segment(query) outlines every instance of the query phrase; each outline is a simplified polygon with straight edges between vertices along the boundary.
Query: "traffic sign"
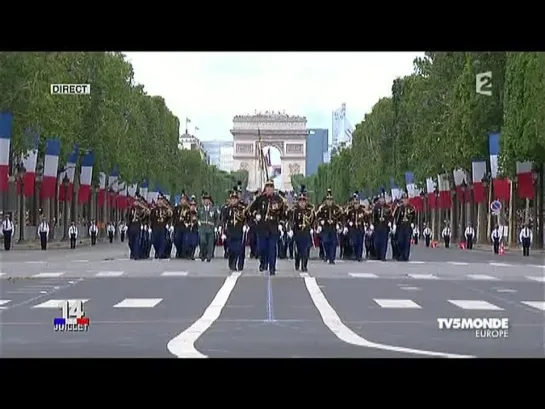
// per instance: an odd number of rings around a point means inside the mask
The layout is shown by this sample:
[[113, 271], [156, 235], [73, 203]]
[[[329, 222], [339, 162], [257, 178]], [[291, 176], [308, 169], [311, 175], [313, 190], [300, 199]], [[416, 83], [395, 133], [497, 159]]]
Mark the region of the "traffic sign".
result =
[[496, 200], [492, 202], [491, 201], [490, 207], [492, 214], [499, 215], [502, 209], [502, 205], [500, 201]]

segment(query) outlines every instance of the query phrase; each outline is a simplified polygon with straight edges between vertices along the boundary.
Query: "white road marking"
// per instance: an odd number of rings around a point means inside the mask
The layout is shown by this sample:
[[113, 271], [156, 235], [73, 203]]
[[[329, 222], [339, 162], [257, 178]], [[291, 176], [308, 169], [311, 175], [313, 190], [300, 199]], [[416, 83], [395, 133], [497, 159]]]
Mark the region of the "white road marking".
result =
[[506, 263], [502, 263], [490, 262], [489, 265], [497, 267], [511, 267], [511, 265]]
[[166, 271], [162, 273], [161, 276], [171, 277], [180, 276], [187, 276], [189, 272], [185, 271]]
[[475, 280], [498, 280], [498, 278], [493, 276], [478, 274], [471, 274], [466, 276], [468, 277]]
[[528, 267], [532, 267], [545, 269], [545, 265], [539, 265], [531, 264], [527, 264]]
[[417, 304], [411, 300], [403, 299], [373, 299], [381, 308], [392, 309], [421, 309], [421, 307]]
[[448, 264], [459, 266], [466, 266], [470, 264], [467, 262], [457, 262], [449, 261]]
[[417, 287], [413, 287], [403, 286], [404, 287], [400, 287], [400, 289], [410, 291], [416, 291], [421, 289]]
[[409, 277], [416, 279], [438, 279], [438, 277], [433, 274], [408, 274]]
[[25, 261], [26, 264], [43, 264], [46, 262], [44, 261]]
[[241, 273], [237, 272], [228, 276], [210, 304], [206, 309], [201, 317], [188, 328], [169, 341], [167, 345], [167, 350], [171, 353], [179, 358], [206, 358], [207, 356], [197, 351], [194, 345], [203, 333], [208, 330], [213, 323], [218, 319], [232, 292]]
[[123, 275], [124, 273], [124, 271], [101, 271], [94, 276], [97, 277], [119, 277]]
[[81, 301], [81, 302], [85, 303], [89, 301], [88, 299], [75, 300], [75, 299], [66, 300], [56, 299], [52, 299], [39, 304], [38, 304], [32, 307], [33, 308], [48, 309], [59, 309], [62, 302], [68, 301], [70, 303], [68, 304], [73, 304], [77, 301]]
[[377, 260], [366, 260], [366, 262], [373, 263], [378, 263], [381, 261]]
[[500, 288], [495, 290], [498, 292], [501, 293], [516, 293], [517, 291], [513, 289], [506, 289]]
[[310, 277], [311, 276], [307, 273], [301, 273], [298, 275], [302, 278]]
[[128, 261], [131, 259], [127, 258], [119, 258], [121, 259], [117, 259], [117, 261]]
[[74, 263], [85, 263], [89, 262], [89, 260], [73, 260]]
[[545, 311], [545, 301], [525, 301], [521, 303], [524, 304], [533, 308], [535, 308], [542, 311]]
[[55, 278], [63, 276], [66, 272], [49, 272], [47, 273], [39, 273], [33, 276], [35, 278]]
[[448, 300], [448, 302], [462, 309], [467, 310], [480, 310], [497, 311], [501, 311], [504, 309], [495, 305], [483, 300]]
[[356, 278], [377, 278], [379, 277], [375, 274], [371, 273], [349, 273], [350, 276]]
[[543, 276], [526, 276], [527, 279], [530, 280], [541, 282], [545, 282], [545, 277]]
[[308, 277], [304, 279], [307, 290], [309, 293], [313, 302], [321, 316], [324, 323], [334, 335], [344, 342], [352, 345], [389, 351], [419, 355], [435, 356], [445, 358], [474, 358], [474, 356], [461, 355], [406, 348], [397, 346], [393, 346], [371, 342], [367, 340], [355, 333], [343, 323], [338, 315], [329, 303], [318, 285], [315, 277]]
[[4, 276], [6, 274], [4, 273], [0, 273], [0, 277]]
[[425, 264], [425, 261], [410, 261], [407, 263], [412, 264]]
[[10, 302], [12, 300], [4, 300], [0, 299], [0, 310], [2, 309], [6, 309], [7, 307], [3, 306], [6, 304]]
[[162, 301], [162, 298], [127, 298], [115, 305], [114, 304], [114, 308], [153, 308]]

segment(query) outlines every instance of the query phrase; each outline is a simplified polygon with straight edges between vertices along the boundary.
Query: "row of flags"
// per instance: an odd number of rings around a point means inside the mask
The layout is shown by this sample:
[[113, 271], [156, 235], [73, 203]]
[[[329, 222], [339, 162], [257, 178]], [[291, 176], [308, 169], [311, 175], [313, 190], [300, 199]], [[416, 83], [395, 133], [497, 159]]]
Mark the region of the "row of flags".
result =
[[[465, 202], [483, 203], [488, 201], [488, 192], [484, 184], [486, 177], [490, 175], [493, 191], [493, 200], [509, 201], [511, 194], [511, 180], [501, 177], [498, 170], [498, 158], [500, 154], [500, 133], [489, 134], [489, 163], [485, 160], [473, 160], [471, 174], [463, 169], [457, 169], [453, 171], [452, 178], [455, 186], [451, 186], [451, 180], [450, 175], [446, 173], [438, 175], [436, 179], [430, 177], [426, 179], [425, 192], [416, 186], [413, 172], [405, 172], [405, 186], [408, 193], [409, 201], [419, 212], [423, 209], [423, 197], [427, 198], [429, 208], [447, 209], [452, 206], [451, 188], [456, 190], [458, 200]], [[534, 199], [535, 195], [533, 171], [533, 162], [516, 162], [517, 184], [517, 192], [519, 197], [523, 199]], [[394, 178], [390, 178], [390, 191], [392, 200], [400, 198], [404, 190], [396, 185]]]
[[[58, 192], [60, 201], [72, 202], [74, 180], [79, 161], [80, 170], [79, 175], [80, 184], [77, 199], [79, 204], [87, 204], [91, 197], [91, 190], [95, 157], [92, 151], [81, 150], [76, 144], [66, 159], [66, 167], [59, 169], [59, 162], [61, 146], [59, 137], [46, 140], [42, 182], [40, 189], [40, 198], [45, 199], [54, 199], [59, 184]], [[99, 173], [98, 205], [103, 206], [107, 200], [108, 206], [123, 209], [131, 206], [139, 188], [141, 196], [149, 202], [156, 201], [160, 192], [170, 201], [169, 193], [156, 184], [150, 189], [147, 180], [139, 184], [120, 180], [119, 166], [115, 166], [108, 175], [104, 172]], [[0, 191], [7, 192], [10, 167], [9, 163], [13, 117], [11, 113], [0, 112]], [[20, 162], [25, 170], [23, 180], [18, 182], [18, 193], [28, 197], [34, 196], [38, 156], [38, 150], [39, 134], [34, 134], [31, 147], [21, 158]], [[67, 183], [66, 188], [63, 183]]]

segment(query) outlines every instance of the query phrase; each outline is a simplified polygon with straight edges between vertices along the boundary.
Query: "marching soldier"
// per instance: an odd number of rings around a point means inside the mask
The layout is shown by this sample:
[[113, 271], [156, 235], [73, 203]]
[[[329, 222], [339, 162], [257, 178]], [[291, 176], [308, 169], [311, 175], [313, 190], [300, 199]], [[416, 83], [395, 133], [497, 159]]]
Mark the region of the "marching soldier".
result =
[[389, 229], [388, 225], [391, 214], [391, 208], [385, 201], [385, 194], [383, 191], [374, 207], [373, 212], [374, 238], [374, 247], [376, 254], [378, 260], [386, 261], [386, 257], [388, 245], [388, 239]]
[[414, 224], [412, 225], [413, 231], [413, 241], [415, 245], [418, 245], [418, 243], [420, 235], [420, 231], [418, 226]]
[[287, 229], [286, 224], [282, 221], [280, 221], [278, 226], [279, 230], [279, 236], [277, 246], [277, 257], [280, 259], [285, 259], [287, 255]]
[[342, 209], [336, 204], [334, 202], [331, 189], [328, 189], [326, 197], [322, 205], [321, 204], [316, 213], [316, 218], [318, 222], [318, 232], [322, 232], [322, 241], [324, 246], [325, 258], [329, 264], [335, 264], [337, 240], [337, 224], [340, 220], [342, 216]]
[[40, 238], [41, 250], [45, 251], [47, 249], [47, 245], [49, 233], [50, 229], [49, 230], [49, 225], [46, 220], [45, 217], [42, 217], [42, 220], [38, 228], [38, 235]]
[[499, 226], [497, 224], [490, 235], [493, 247], [493, 251], [495, 255], [499, 254], [500, 244], [501, 239], [502, 237]]
[[92, 220], [89, 229], [89, 235], [91, 239], [91, 244], [92, 246], [96, 245], [97, 237], [99, 229], [94, 220]]
[[182, 257], [191, 260], [195, 260], [195, 253], [197, 246], [199, 242], [199, 222], [198, 218], [197, 205], [195, 196], [191, 196], [189, 203], [189, 208], [185, 215], [184, 222], [187, 229], [184, 234], [184, 242], [182, 248]]
[[121, 221], [121, 222], [118, 228], [119, 232], [120, 238], [121, 243], [124, 243], [125, 238], [127, 230], [127, 227], [124, 221]]
[[365, 241], [366, 259], [368, 260], [372, 260], [376, 259], [376, 255], [374, 249], [374, 226], [371, 224], [366, 224], [365, 229]]
[[396, 260], [401, 261], [409, 261], [410, 255], [410, 249], [412, 233], [412, 225], [414, 224], [416, 213], [416, 209], [409, 203], [406, 191], [402, 196], [401, 203], [395, 210], [393, 215], [395, 230], [397, 249], [398, 251]]
[[184, 237], [188, 230], [186, 226], [184, 221], [189, 208], [187, 197], [184, 190], [182, 190], [181, 195], [180, 203], [175, 206], [174, 212], [173, 219], [172, 223], [174, 227], [174, 245], [176, 248], [176, 258], [183, 258], [183, 249]]
[[201, 261], [205, 261], [210, 262], [212, 258], [216, 240], [215, 235], [217, 231], [218, 221], [218, 214], [213, 204], [211, 196], [207, 193], [203, 191], [202, 194], [202, 204], [198, 211], [198, 216], [200, 247], [199, 254]]
[[475, 233], [471, 223], [469, 223], [464, 233], [464, 234], [466, 241], [466, 247], [468, 250], [472, 250], [473, 248]]
[[361, 262], [363, 258], [364, 238], [365, 232], [366, 212], [364, 207], [360, 203], [360, 199], [359, 192], [355, 192], [353, 195], [353, 201], [352, 205], [348, 207], [346, 216], [347, 222], [348, 235], [352, 244], [354, 257], [359, 262]]
[[[255, 218], [256, 214], [255, 213], [248, 214], [248, 218], [247, 222], [248, 226], [248, 240], [250, 248], [250, 258], [255, 258], [255, 259], [259, 258], [259, 253], [257, 231], [257, 222]], [[259, 193], [259, 191], [254, 192], [252, 200], [255, 200]]]
[[231, 193], [229, 199], [229, 204], [225, 209], [223, 213], [224, 219], [222, 220], [223, 228], [223, 234], [222, 239], [227, 245], [228, 253], [228, 266], [231, 271], [242, 271], [244, 267], [245, 251], [245, 234], [247, 230], [246, 221], [246, 206], [241, 203], [237, 189], [236, 187]]
[[295, 259], [295, 269], [298, 271], [301, 267], [301, 271], [306, 272], [308, 271], [308, 262], [312, 245], [312, 227], [315, 219], [314, 208], [311, 204], [308, 203], [307, 196], [304, 185], [302, 185], [300, 194], [298, 195], [296, 208], [289, 212], [290, 221], [289, 223], [293, 230], [295, 244], [296, 248]]
[[115, 232], [115, 228], [113, 224], [113, 223], [109, 222], [107, 228], [107, 232], [110, 245], [113, 241]]
[[450, 247], [451, 237], [451, 230], [449, 224], [447, 223], [442, 231], [441, 236], [442, 237], [444, 242], [445, 248], [449, 248]]
[[400, 253], [398, 243], [397, 232], [397, 228], [396, 224], [389, 224], [390, 230], [389, 235], [391, 248], [392, 250], [392, 259], [397, 261], [400, 257]]
[[11, 220], [10, 219], [10, 215], [6, 214], [3, 222], [2, 223], [2, 232], [4, 239], [4, 249], [8, 252], [11, 248], [11, 244], [14, 231], [14, 226]]
[[256, 212], [257, 228], [257, 232], [259, 243], [260, 260], [259, 269], [261, 271], [268, 269], [270, 275], [275, 275], [276, 269], [277, 243], [279, 235], [279, 222], [286, 216], [286, 204], [283, 198], [274, 192], [274, 183], [271, 179], [265, 183], [263, 194], [259, 195], [248, 208], [248, 212]]
[[76, 247], [76, 243], [78, 234], [78, 230], [75, 224], [75, 222], [72, 222], [70, 227], [69, 228], [68, 233], [70, 241], [70, 247], [71, 249], [75, 249]]
[[166, 258], [166, 237], [167, 233], [166, 226], [170, 223], [173, 213], [169, 203], [165, 196], [161, 193], [159, 193], [156, 205], [151, 214], [151, 224], [153, 245], [155, 252], [155, 259], [162, 259]]
[[[296, 249], [292, 219], [293, 221], [293, 213], [296, 208], [297, 204], [294, 206], [290, 206], [286, 212], [286, 225], [285, 223], [286, 231], [286, 257], [289, 257], [290, 261], [294, 259], [294, 252]], [[302, 189], [305, 187], [303, 185]], [[295, 199], [297, 196], [295, 194]], [[312, 241], [311, 244], [312, 246]]]
[[[225, 221], [228, 216], [231, 195], [236, 192], [232, 190], [230, 190], [224, 204], [220, 209], [220, 219]], [[228, 246], [224, 239], [223, 238], [225, 235], [223, 231], [221, 235], [222, 239], [222, 243], [224, 251], [224, 259], [228, 259]]]
[[425, 242], [426, 247], [429, 248], [431, 243], [432, 235], [433, 235], [432, 230], [428, 227], [426, 223], [424, 223], [423, 237]]
[[171, 258], [171, 254], [173, 246], [174, 226], [173, 228], [172, 224], [167, 224], [166, 227], [166, 232], [165, 253], [165, 258]]
[[150, 212], [148, 204], [138, 192], [136, 194], [136, 198], [133, 205], [129, 211], [128, 220], [128, 243], [130, 251], [130, 258], [136, 260], [144, 258], [145, 253], [143, 245], [144, 237], [144, 223], [146, 223]]
[[533, 239], [533, 234], [530, 228], [529, 227], [528, 223], [525, 223], [524, 227], [521, 231], [519, 237], [519, 239], [522, 245], [523, 252], [523, 256], [528, 257], [530, 254], [530, 249]]
[[153, 243], [153, 238], [152, 229], [150, 223], [150, 218], [148, 218], [146, 224], [142, 227], [141, 246], [143, 253], [143, 259], [150, 259], [151, 250]]

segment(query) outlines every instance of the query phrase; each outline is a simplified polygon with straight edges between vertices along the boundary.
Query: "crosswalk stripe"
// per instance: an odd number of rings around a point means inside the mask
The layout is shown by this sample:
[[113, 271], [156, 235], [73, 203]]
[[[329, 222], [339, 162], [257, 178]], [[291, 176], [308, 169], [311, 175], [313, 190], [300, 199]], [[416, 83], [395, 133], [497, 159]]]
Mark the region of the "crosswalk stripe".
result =
[[73, 260], [74, 263], [85, 263], [89, 262], [89, 260]]
[[375, 274], [369, 273], [349, 273], [350, 276], [356, 278], [377, 278], [379, 277]]
[[459, 266], [466, 266], [470, 264], [466, 262], [457, 262], [449, 261], [448, 264]]
[[446, 300], [450, 303], [462, 309], [467, 310], [482, 310], [495, 311], [499, 311], [503, 310], [503, 309], [495, 305], [483, 300]]
[[0, 309], [3, 309], [8, 308], [3, 306], [11, 301], [12, 300], [4, 300], [0, 299]]
[[409, 277], [416, 279], [438, 279], [438, 277], [433, 274], [408, 274]]
[[46, 273], [39, 273], [33, 276], [35, 278], [55, 278], [63, 276], [66, 272], [48, 272]]
[[124, 271], [101, 271], [94, 276], [97, 277], [119, 277], [123, 275], [124, 273]]
[[407, 263], [412, 264], [425, 264], [425, 261], [410, 261]]
[[472, 274], [466, 276], [468, 277], [475, 280], [498, 280], [498, 278], [493, 276], [478, 274]]
[[545, 301], [525, 301], [521, 303], [524, 304], [533, 308], [535, 308], [542, 311], [545, 311]]
[[85, 303], [89, 301], [89, 299], [81, 299], [77, 300], [73, 299], [68, 300], [56, 299], [52, 299], [36, 305], [31, 308], [52, 309], [59, 309], [61, 303], [67, 301], [71, 304], [75, 303], [76, 301], [80, 301], [83, 303]]
[[162, 301], [162, 298], [127, 298], [115, 305], [114, 304], [114, 308], [153, 308]]
[[545, 277], [543, 276], [527, 276], [524, 278], [531, 280], [541, 282], [545, 282]]
[[185, 271], [166, 271], [162, 273], [161, 276], [170, 277], [183, 276], [187, 276], [189, 272]]
[[412, 300], [402, 299], [373, 299], [381, 308], [390, 309], [421, 309], [421, 307]]
[[506, 263], [502, 263], [490, 262], [489, 265], [497, 267], [510, 267], [511, 265]]

